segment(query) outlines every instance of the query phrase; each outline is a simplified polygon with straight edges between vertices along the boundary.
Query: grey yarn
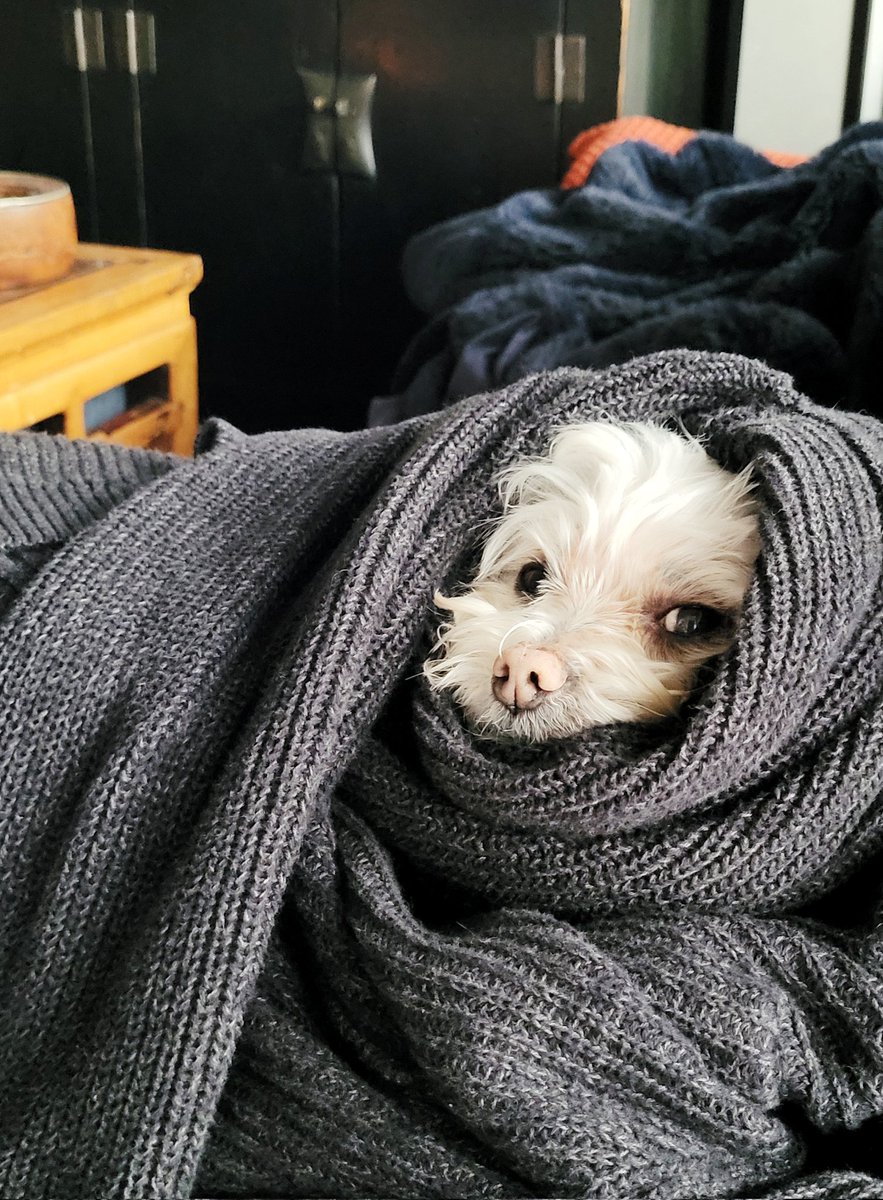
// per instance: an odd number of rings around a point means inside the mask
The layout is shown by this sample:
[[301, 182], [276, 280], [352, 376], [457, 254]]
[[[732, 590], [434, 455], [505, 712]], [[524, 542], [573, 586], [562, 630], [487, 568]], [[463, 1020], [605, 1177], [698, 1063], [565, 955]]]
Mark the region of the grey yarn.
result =
[[[784, 377], [740, 358], [671, 352], [595, 375], [564, 369], [402, 426], [347, 435], [316, 431], [245, 437], [212, 425], [194, 462], [28, 434], [0, 439], [0, 1189], [2, 1197], [367, 1196], [410, 1197], [748, 1197], [806, 1200], [883, 1196], [883, 1181], [818, 1161], [825, 1137], [883, 1115], [883, 940], [879, 872], [867, 867], [883, 843], [883, 428], [870, 418], [821, 409], [795, 395]], [[466, 569], [479, 523], [493, 511], [492, 472], [518, 453], [540, 449], [557, 423], [601, 415], [681, 422], [732, 467], [753, 462], [764, 503], [764, 552], [738, 641], [679, 720], [657, 727], [610, 729], [529, 750], [475, 741], [448, 702], [430, 695], [417, 676], [436, 619], [427, 606], [434, 586]]]

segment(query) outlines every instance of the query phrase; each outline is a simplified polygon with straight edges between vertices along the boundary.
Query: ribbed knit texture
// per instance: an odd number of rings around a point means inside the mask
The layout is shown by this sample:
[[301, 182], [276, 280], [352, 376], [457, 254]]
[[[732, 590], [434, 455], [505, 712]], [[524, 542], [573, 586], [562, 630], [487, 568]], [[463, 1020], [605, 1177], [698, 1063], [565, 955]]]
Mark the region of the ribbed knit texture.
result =
[[[311, 431], [243, 438], [221, 425], [209, 429], [194, 463], [26, 436], [0, 439], [0, 575], [6, 585], [0, 640], [0, 1195], [14, 1196], [748, 1197], [806, 1200], [883, 1195], [883, 1181], [823, 1166], [824, 1138], [883, 1114], [883, 948], [878, 873], [863, 887], [861, 869], [883, 845], [883, 560], [883, 430], [873, 419], [823, 410], [796, 396], [784, 377], [742, 359], [673, 352], [600, 374], [560, 371], [404, 426], [347, 435]], [[608, 729], [533, 750], [475, 741], [447, 701], [430, 695], [417, 676], [436, 618], [427, 607], [434, 585], [461, 574], [494, 503], [491, 474], [515, 455], [540, 449], [558, 423], [601, 415], [682, 422], [731, 467], [753, 462], [764, 504], [764, 551], [738, 642], [682, 717], [661, 727]]]

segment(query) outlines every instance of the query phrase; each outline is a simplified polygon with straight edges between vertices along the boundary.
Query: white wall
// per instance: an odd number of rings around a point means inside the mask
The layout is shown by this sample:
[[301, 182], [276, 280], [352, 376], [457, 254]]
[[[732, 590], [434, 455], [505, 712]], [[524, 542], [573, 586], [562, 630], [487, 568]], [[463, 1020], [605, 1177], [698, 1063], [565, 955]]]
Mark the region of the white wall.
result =
[[861, 94], [860, 117], [862, 121], [882, 119], [883, 115], [883, 0], [871, 0], [871, 6]]
[[623, 0], [624, 24], [624, 52], [621, 62], [623, 76], [619, 115], [644, 115], [648, 113], [651, 60], [653, 0]]
[[854, 0], [745, 0], [744, 7], [734, 131], [736, 137], [756, 147], [812, 155], [836, 138], [841, 130]]

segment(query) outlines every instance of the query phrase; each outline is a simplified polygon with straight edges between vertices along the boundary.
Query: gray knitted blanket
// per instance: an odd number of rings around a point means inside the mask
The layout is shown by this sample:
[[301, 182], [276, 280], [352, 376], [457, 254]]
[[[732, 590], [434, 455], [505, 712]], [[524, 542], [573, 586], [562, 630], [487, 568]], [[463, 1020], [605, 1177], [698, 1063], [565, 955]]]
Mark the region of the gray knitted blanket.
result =
[[[883, 1106], [883, 922], [880, 915], [883, 769], [883, 428], [869, 418], [821, 409], [795, 395], [784, 377], [742, 359], [672, 352], [600, 374], [561, 370], [404, 426], [345, 435], [313, 430], [248, 438], [210, 425], [194, 462], [33, 435], [0, 438], [0, 1191], [2, 1197], [716, 1197], [883, 1197], [874, 1148]], [[518, 453], [540, 449], [554, 424], [602, 415], [683, 422], [731, 467], [753, 461], [764, 501], [764, 551], [738, 643], [680, 719], [657, 727], [608, 729], [522, 751], [473, 740], [448, 702], [424, 689], [418, 671], [435, 619], [428, 606], [433, 587], [471, 561], [477, 526], [494, 508], [491, 472]]]

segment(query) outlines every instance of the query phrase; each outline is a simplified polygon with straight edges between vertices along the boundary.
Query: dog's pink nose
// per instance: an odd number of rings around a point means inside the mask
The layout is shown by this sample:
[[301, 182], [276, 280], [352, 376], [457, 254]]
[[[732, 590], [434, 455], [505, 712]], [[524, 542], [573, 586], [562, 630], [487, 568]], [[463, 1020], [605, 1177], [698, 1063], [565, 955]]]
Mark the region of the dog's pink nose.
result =
[[559, 690], [566, 683], [567, 671], [566, 666], [555, 652], [524, 644], [518, 644], [504, 651], [494, 663], [492, 687], [495, 697], [510, 709], [529, 709], [537, 707], [549, 693]]

